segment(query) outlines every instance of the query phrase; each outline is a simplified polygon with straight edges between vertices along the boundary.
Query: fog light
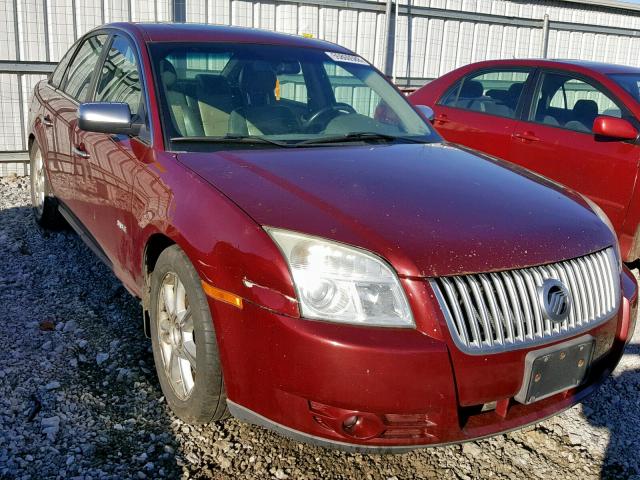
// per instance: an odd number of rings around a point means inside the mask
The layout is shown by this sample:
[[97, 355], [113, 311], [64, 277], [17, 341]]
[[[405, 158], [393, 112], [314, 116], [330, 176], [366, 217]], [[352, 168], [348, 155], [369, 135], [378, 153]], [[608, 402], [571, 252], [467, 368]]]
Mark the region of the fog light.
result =
[[357, 423], [359, 419], [359, 417], [355, 415], [354, 415], [347, 417], [343, 422], [343, 429], [347, 430], [348, 431], [352, 429]]
[[343, 433], [349, 436], [360, 439], [370, 439], [378, 436], [383, 432], [385, 427], [381, 420], [377, 415], [364, 413], [362, 414], [351, 414], [343, 418], [342, 423], [342, 427]]

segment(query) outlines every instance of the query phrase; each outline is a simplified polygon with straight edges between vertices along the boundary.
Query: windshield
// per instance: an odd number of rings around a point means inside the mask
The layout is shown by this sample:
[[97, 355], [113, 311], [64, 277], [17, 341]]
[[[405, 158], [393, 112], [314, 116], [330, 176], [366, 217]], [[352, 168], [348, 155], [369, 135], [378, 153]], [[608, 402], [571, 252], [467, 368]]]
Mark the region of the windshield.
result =
[[165, 136], [174, 150], [196, 150], [219, 148], [219, 144], [251, 144], [258, 148], [324, 145], [349, 142], [422, 142], [439, 141], [439, 137], [396, 89], [378, 72], [358, 56], [297, 47], [250, 44], [194, 43], [155, 43], [150, 48], [159, 96]]
[[608, 76], [611, 78], [629, 93], [630, 93], [635, 100], [640, 102], [640, 74], [609, 74]]

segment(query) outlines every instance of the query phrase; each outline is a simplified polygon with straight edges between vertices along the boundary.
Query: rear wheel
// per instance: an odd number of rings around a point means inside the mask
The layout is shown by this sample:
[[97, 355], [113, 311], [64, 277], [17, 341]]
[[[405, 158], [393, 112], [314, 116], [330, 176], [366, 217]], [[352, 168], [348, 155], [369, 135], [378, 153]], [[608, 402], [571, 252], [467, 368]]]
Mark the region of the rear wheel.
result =
[[52, 195], [48, 182], [43, 156], [38, 144], [34, 141], [29, 152], [30, 156], [30, 170], [32, 206], [35, 219], [40, 226], [46, 229], [58, 229], [64, 226], [65, 222], [58, 210], [56, 198]]
[[177, 416], [187, 423], [200, 424], [228, 417], [225, 392], [215, 333], [210, 310], [197, 273], [186, 255], [178, 246], [174, 245], [164, 250], [159, 257], [151, 276], [150, 328], [155, 364], [161, 387], [169, 405]]

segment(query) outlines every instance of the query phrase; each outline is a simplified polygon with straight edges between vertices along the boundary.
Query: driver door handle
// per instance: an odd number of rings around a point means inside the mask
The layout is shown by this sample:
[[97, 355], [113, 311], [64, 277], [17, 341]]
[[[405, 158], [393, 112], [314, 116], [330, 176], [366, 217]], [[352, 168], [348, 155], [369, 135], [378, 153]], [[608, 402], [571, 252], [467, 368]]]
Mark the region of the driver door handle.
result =
[[85, 159], [90, 157], [90, 155], [84, 148], [84, 147], [76, 145], [72, 145], [72, 154]]
[[434, 122], [436, 122], [439, 124], [445, 124], [449, 122], [450, 122], [446, 114], [440, 114], [436, 116], [435, 115]]
[[526, 131], [521, 133], [517, 132], [512, 134], [512, 137], [520, 140], [526, 142], [535, 142], [540, 141], [540, 138], [536, 136], [533, 132], [529, 131]]

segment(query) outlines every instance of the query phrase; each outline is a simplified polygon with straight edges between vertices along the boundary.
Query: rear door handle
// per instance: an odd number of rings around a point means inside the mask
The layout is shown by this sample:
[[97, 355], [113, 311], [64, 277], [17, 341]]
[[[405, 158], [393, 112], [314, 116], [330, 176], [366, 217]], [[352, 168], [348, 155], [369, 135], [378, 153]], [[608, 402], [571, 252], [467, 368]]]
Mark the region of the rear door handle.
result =
[[540, 138], [536, 136], [533, 132], [529, 131], [524, 131], [526, 132], [520, 133], [517, 132], [512, 134], [512, 137], [523, 141], [533, 142], [540, 141]]
[[72, 153], [77, 156], [85, 159], [90, 157], [90, 155], [83, 147], [75, 145], [73, 145], [72, 148]]
[[50, 116], [48, 115], [44, 115], [42, 118], [42, 123], [45, 127], [49, 127], [53, 126], [53, 123]]
[[442, 114], [438, 114], [434, 119], [434, 121], [440, 124], [445, 124], [449, 122], [450, 121], [447, 116], [448, 115]]

